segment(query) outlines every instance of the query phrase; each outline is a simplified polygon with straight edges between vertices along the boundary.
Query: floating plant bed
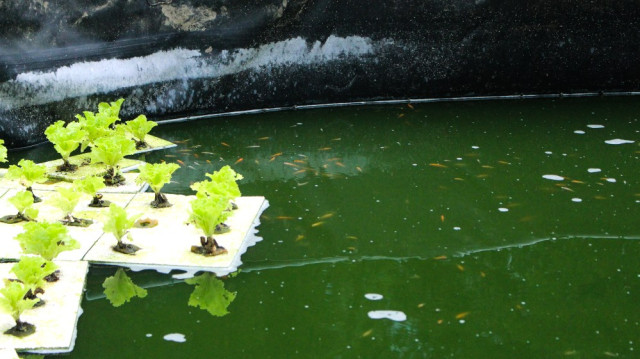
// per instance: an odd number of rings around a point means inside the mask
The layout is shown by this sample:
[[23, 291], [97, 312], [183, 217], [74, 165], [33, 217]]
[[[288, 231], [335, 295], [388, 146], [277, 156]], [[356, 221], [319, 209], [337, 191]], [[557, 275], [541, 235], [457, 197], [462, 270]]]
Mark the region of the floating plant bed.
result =
[[[69, 235], [80, 243], [80, 248], [60, 253], [58, 258], [64, 260], [80, 260], [94, 244], [102, 234], [102, 224], [106, 215], [106, 208], [97, 208], [89, 207], [90, 197], [86, 196], [82, 198], [73, 213], [78, 218], [90, 219], [94, 222], [87, 227], [80, 227], [68, 226]], [[0, 246], [2, 250], [1, 259], [17, 259], [24, 254], [19, 244], [15, 239], [16, 235], [24, 231], [22, 223], [9, 224], [0, 222]], [[38, 222], [43, 220], [51, 222], [58, 221], [64, 217], [64, 213], [50, 204], [49, 200], [56, 192], [47, 191], [39, 194], [43, 202], [32, 204], [38, 211]], [[17, 210], [9, 201], [19, 190], [12, 189], [0, 198], [0, 217], [17, 214]], [[110, 193], [105, 196], [106, 199], [121, 206], [126, 206], [135, 194], [122, 194]]]
[[[81, 312], [80, 305], [89, 263], [82, 261], [55, 261], [60, 271], [60, 279], [54, 283], [47, 283], [44, 288], [44, 293], [39, 296], [45, 301], [45, 305], [24, 311], [19, 318], [23, 321], [35, 325], [35, 333], [21, 338], [6, 334], [0, 334], [0, 348], [6, 349], [11, 348], [19, 352], [24, 351], [40, 353], [63, 353], [72, 351], [75, 342], [77, 321]], [[12, 317], [6, 313], [0, 312], [0, 333], [3, 333], [15, 324]], [[10, 271], [14, 263], [2, 263], [0, 267], [0, 278], [15, 278]], [[0, 280], [0, 287], [5, 286]]]
[[[125, 177], [125, 183], [115, 186], [108, 186], [98, 192], [103, 193], [128, 193], [145, 192], [148, 187], [147, 183], [139, 184], [136, 183], [136, 178], [140, 175], [136, 172], [129, 172], [121, 174]], [[36, 183], [32, 187], [36, 193], [40, 191], [54, 191], [59, 187], [69, 186], [71, 182], [59, 179], [51, 179], [46, 182], [40, 184]], [[0, 197], [10, 189], [20, 189], [24, 188], [17, 181], [0, 178]], [[0, 176], [2, 176], [4, 172], [0, 171]]]
[[[58, 171], [57, 167], [63, 164], [63, 159], [58, 159], [42, 163], [40, 163], [47, 167], [47, 175], [51, 178], [69, 181], [95, 175], [103, 175], [106, 171], [106, 166], [103, 164], [95, 164], [87, 163], [90, 157], [90, 152], [70, 157], [70, 163], [79, 166], [75, 171], [65, 172]], [[121, 160], [118, 164], [121, 172], [126, 172], [134, 170], [145, 162], [126, 158]]]
[[201, 233], [194, 225], [189, 223], [189, 204], [196, 196], [166, 195], [172, 206], [165, 208], [151, 208], [149, 203], [154, 200], [154, 193], [138, 193], [127, 207], [127, 212], [134, 215], [141, 214], [139, 218], [148, 223], [157, 221], [157, 225], [144, 228], [133, 228], [129, 231], [132, 239], [132, 243], [141, 248], [134, 254], [125, 254], [117, 252], [112, 249], [116, 243], [114, 236], [108, 233], [103, 234], [98, 241], [85, 256], [84, 260], [97, 263], [130, 267], [134, 269], [152, 269], [165, 272], [175, 269], [191, 272], [208, 271], [220, 276], [233, 272], [241, 264], [240, 257], [248, 248], [261, 239], [255, 236], [260, 214], [268, 207], [268, 202], [262, 196], [248, 197], [239, 197], [234, 201], [238, 207], [225, 222], [232, 229], [227, 233], [213, 235], [219, 244], [226, 249], [227, 253], [208, 257], [191, 252], [191, 246], [200, 244]]
[[0, 358], [5, 359], [19, 359], [17, 352], [12, 348], [0, 348]]

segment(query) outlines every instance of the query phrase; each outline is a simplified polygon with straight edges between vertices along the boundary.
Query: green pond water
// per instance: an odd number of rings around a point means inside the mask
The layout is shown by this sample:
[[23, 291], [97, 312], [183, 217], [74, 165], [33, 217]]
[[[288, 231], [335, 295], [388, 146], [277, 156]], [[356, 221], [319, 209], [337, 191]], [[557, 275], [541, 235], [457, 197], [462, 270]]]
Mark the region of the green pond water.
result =
[[[640, 357], [640, 101], [633, 97], [425, 104], [298, 111], [213, 119], [157, 127], [152, 134], [180, 143], [177, 148], [146, 154], [145, 161], [182, 161], [184, 165], [163, 191], [191, 195], [190, 183], [205, 179], [204, 175], [228, 163], [245, 177], [239, 184], [244, 195], [264, 195], [271, 205], [262, 215], [258, 235], [264, 239], [244, 254], [240, 274], [223, 280], [225, 290], [237, 293], [225, 316], [218, 317], [186, 304], [194, 287], [170, 275], [148, 271], [128, 273], [135, 283], [148, 289], [148, 296], [115, 308], [103, 297], [102, 282], [116, 270], [109, 267], [91, 267], [74, 351], [64, 358], [488, 358], [591, 358]], [[11, 155], [47, 161], [58, 156], [47, 145]], [[183, 334], [183, 342], [171, 341], [167, 334]], [[615, 145], [604, 142], [616, 139], [636, 142]], [[198, 239], [175, 238], [189, 243]]]

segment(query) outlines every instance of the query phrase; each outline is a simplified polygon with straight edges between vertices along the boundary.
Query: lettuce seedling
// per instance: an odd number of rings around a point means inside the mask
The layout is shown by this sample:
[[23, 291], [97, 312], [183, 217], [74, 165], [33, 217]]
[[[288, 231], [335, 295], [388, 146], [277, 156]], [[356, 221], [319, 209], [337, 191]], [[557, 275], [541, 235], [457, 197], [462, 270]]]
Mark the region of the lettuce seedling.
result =
[[170, 182], [172, 175], [179, 167], [179, 165], [172, 163], [163, 163], [151, 164], [147, 163], [139, 167], [140, 174], [136, 180], [136, 183], [141, 184], [147, 182], [155, 194], [154, 199], [150, 204], [151, 207], [156, 208], [172, 207], [165, 195], [160, 192], [164, 185]]
[[235, 172], [230, 166], [226, 165], [218, 171], [215, 171], [211, 174], [205, 174], [211, 180], [198, 182], [191, 185], [191, 189], [195, 190], [199, 195], [220, 196], [227, 199], [228, 201], [241, 196], [241, 193], [237, 181], [243, 179], [242, 175]]
[[[217, 196], [225, 198], [226, 202], [231, 204], [230, 209], [234, 210], [238, 208], [236, 204], [230, 201], [242, 195], [236, 182], [244, 177], [237, 173], [228, 165], [223, 167], [219, 171], [215, 171], [211, 174], [206, 174], [211, 180], [198, 182], [191, 185], [191, 189], [195, 190], [197, 193], [196, 195], [200, 197], [205, 196]], [[220, 223], [216, 229], [216, 234], [227, 233], [231, 229], [224, 223]]]
[[147, 147], [148, 145], [145, 141], [146, 135], [158, 124], [153, 121], [148, 121], [145, 115], [140, 115], [132, 120], [126, 122], [124, 126], [125, 130], [132, 134], [136, 140], [136, 148], [141, 149]]
[[80, 199], [83, 193], [75, 188], [58, 187], [56, 190], [56, 194], [50, 198], [49, 202], [55, 207], [60, 209], [65, 214], [63, 219], [60, 221], [65, 225], [72, 226], [87, 227], [93, 223], [93, 221], [89, 219], [78, 218], [72, 215], [72, 214]]
[[219, 196], [201, 196], [191, 201], [190, 220], [194, 222], [195, 226], [203, 232], [204, 236], [200, 237], [201, 246], [192, 246], [190, 250], [194, 253], [201, 254], [205, 256], [212, 256], [227, 253], [226, 249], [218, 244], [216, 240], [212, 237], [218, 225], [228, 218], [231, 212], [226, 211], [228, 204], [228, 200]]
[[[10, 272], [13, 272], [18, 280], [25, 284], [29, 288], [24, 298], [31, 299], [38, 299], [37, 294], [45, 293], [43, 287], [46, 281], [46, 278], [55, 272], [58, 267], [52, 261], [48, 261], [39, 256], [22, 256], [19, 262], [13, 265]], [[44, 302], [41, 298], [37, 306], [44, 304]]]
[[126, 254], [133, 254], [142, 248], [130, 243], [124, 243], [122, 240], [125, 234], [131, 242], [132, 238], [128, 230], [132, 228], [140, 215], [136, 215], [128, 217], [125, 209], [113, 203], [110, 203], [108, 217], [104, 224], [103, 229], [105, 232], [112, 233], [117, 240], [117, 244], [111, 248], [115, 251]]
[[91, 156], [93, 163], [103, 163], [108, 167], [104, 177], [105, 184], [110, 185], [116, 185], [124, 183], [125, 179], [120, 172], [117, 164], [126, 156], [132, 154], [136, 151], [134, 141], [127, 138], [123, 135], [118, 134], [113, 136], [100, 138], [95, 141], [95, 145], [92, 149]]
[[116, 119], [112, 123], [120, 120], [119, 115], [122, 103], [125, 101], [122, 97], [116, 101], [108, 103], [104, 102], [99, 103], [97, 116], [103, 116], [112, 119]]
[[0, 139], [0, 162], [5, 163], [3, 162], [7, 162], [7, 149], [4, 145], [4, 140], [2, 139]]
[[69, 158], [72, 152], [78, 148], [87, 135], [86, 131], [82, 129], [82, 125], [77, 122], [71, 122], [65, 127], [64, 121], [57, 121], [51, 125], [45, 130], [45, 134], [48, 140], [54, 144], [54, 149], [62, 156], [63, 164], [57, 167], [57, 170], [63, 172], [70, 172], [76, 170], [78, 166], [69, 162]]
[[109, 207], [110, 202], [102, 199], [103, 195], [98, 193], [97, 192], [105, 188], [106, 186], [104, 183], [104, 178], [97, 176], [91, 176], [76, 180], [73, 183], [74, 187], [78, 189], [81, 192], [92, 196], [92, 199], [88, 206], [93, 207]]
[[[62, 223], [42, 221], [43, 222], [28, 222], [23, 225], [24, 231], [15, 237], [25, 254], [33, 254], [42, 256], [46, 260], [51, 261], [57, 257], [61, 252], [80, 248], [80, 244], [75, 239], [71, 238], [66, 227]], [[46, 279], [51, 282], [58, 280], [57, 271]]]
[[3, 333], [20, 337], [27, 336], [35, 332], [35, 325], [21, 321], [20, 317], [24, 311], [32, 308], [39, 301], [35, 299], [26, 299], [24, 298], [28, 290], [29, 290], [27, 286], [17, 281], [9, 281], [4, 288], [0, 289], [0, 307], [11, 316], [17, 324]]
[[0, 218], [0, 222], [6, 223], [10, 224], [17, 223], [24, 221], [35, 221], [38, 214], [38, 209], [32, 207], [34, 201], [33, 194], [27, 190], [19, 192], [7, 200], [19, 211], [16, 215], [8, 215]]
[[75, 116], [78, 120], [81, 127], [85, 132], [85, 137], [81, 144], [81, 152], [84, 152], [88, 146], [93, 146], [95, 141], [100, 138], [110, 136], [113, 131], [110, 127], [118, 118], [114, 118], [106, 116], [97, 116], [93, 113], [89, 111], [83, 111], [84, 116], [79, 114]]
[[17, 165], [11, 165], [6, 173], [5, 178], [19, 181], [22, 186], [26, 187], [26, 190], [33, 194], [34, 204], [43, 201], [33, 193], [32, 187], [34, 183], [41, 183], [46, 181], [47, 179], [45, 166], [36, 164], [31, 160], [21, 159]]
[[185, 280], [186, 283], [195, 286], [194, 290], [189, 298], [188, 305], [205, 310], [214, 316], [221, 317], [229, 314], [228, 307], [236, 297], [236, 292], [231, 292], [224, 287], [224, 283], [213, 274], [208, 272], [202, 274]]
[[130, 279], [122, 268], [119, 268], [113, 276], [106, 278], [102, 285], [104, 289], [104, 293], [106, 297], [114, 307], [118, 307], [122, 305], [126, 302], [129, 302], [131, 298], [136, 297], [143, 298], [147, 296], [147, 290], [138, 286]]

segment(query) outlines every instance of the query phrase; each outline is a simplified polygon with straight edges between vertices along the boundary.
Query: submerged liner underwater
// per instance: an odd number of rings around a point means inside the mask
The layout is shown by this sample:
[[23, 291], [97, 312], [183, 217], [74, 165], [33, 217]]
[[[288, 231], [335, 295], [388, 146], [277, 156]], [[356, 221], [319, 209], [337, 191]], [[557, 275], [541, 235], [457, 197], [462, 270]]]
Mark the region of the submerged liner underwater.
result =
[[152, 0], [112, 0], [98, 4], [78, 0], [54, 2], [7, 0], [0, 2], [0, 110], [0, 135], [11, 148], [41, 143], [45, 127], [57, 120], [72, 120], [73, 115], [106, 99], [127, 98], [122, 114], [125, 118], [142, 112], [157, 120], [195, 115], [326, 103], [417, 98], [624, 91], [638, 91], [640, 72], [635, 60], [640, 57], [638, 23], [640, 8], [635, 1], [504, 1], [482, 0], [426, 1], [375, 0], [371, 2], [303, 0], [227, 1], [181, 0], [156, 2]]

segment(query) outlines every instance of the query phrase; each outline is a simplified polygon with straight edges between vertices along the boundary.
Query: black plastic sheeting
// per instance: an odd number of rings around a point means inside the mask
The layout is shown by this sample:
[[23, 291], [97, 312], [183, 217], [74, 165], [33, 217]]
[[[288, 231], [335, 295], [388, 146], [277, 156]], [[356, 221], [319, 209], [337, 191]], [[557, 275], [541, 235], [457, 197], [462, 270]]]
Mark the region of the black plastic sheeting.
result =
[[95, 110], [98, 102], [126, 98], [121, 114], [126, 118], [142, 113], [156, 120], [192, 115], [326, 103], [417, 98], [624, 91], [638, 91], [640, 78], [640, 4], [636, 1], [498, 0], [340, 0], [183, 0], [75, 0], [57, 1], [32, 0], [0, 0], [0, 135], [10, 147], [27, 146], [44, 140], [43, 131], [52, 122], [61, 119], [69, 121], [82, 110]]

